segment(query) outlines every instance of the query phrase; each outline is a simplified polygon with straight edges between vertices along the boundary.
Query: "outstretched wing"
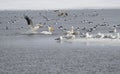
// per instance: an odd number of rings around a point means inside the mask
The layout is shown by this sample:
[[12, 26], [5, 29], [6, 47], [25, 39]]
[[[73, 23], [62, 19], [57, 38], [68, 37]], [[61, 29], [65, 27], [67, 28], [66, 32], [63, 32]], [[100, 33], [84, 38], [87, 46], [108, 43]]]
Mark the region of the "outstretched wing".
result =
[[31, 26], [32, 27], [34, 27], [33, 24], [32, 20], [27, 16], [24, 16], [24, 17], [27, 22], [27, 24]]

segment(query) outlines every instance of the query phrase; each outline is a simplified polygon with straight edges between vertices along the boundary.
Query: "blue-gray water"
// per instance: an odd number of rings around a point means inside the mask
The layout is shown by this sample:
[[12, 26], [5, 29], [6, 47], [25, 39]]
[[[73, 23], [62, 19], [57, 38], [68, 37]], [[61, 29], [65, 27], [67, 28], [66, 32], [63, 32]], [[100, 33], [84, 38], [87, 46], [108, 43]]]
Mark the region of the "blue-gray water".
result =
[[[102, 23], [107, 21], [111, 27], [114, 25], [118, 25], [120, 22], [119, 23], [120, 15], [120, 10], [74, 10], [65, 11], [69, 13], [69, 17], [57, 17], [56, 13], [52, 11], [1, 11], [0, 14], [0, 22], [1, 20], [0, 29], [0, 74], [120, 74], [120, 45], [118, 44], [103, 43], [83, 42], [58, 42], [54, 40], [56, 38], [60, 36], [58, 35], [62, 35], [62, 31], [56, 30], [54, 35], [23, 35], [22, 33], [29, 29], [27, 25], [26, 26], [26, 22], [23, 18], [23, 15], [26, 14], [32, 17], [33, 17], [34, 23], [36, 23], [40, 21], [48, 23], [46, 25], [50, 24], [55, 26], [56, 28], [62, 25], [67, 27], [71, 27], [71, 25], [83, 27], [88, 27], [86, 28], [92, 27], [98, 23]], [[61, 20], [58, 20], [56, 25], [53, 23], [57, 22], [55, 20], [49, 21], [44, 20], [42, 17], [38, 16], [39, 14], [37, 13], [41, 13], [45, 15], [50, 18], [58, 18]], [[111, 28], [107, 27], [98, 27], [97, 30], [93, 31], [93, 33], [99, 32], [100, 31], [105, 32], [109, 30]], [[87, 19], [95, 22], [92, 24], [83, 24], [79, 22], [83, 20], [83, 19]], [[98, 14], [99, 12], [99, 16], [97, 16], [91, 17], [90, 15], [97, 12]], [[9, 20], [16, 20], [15, 23], [11, 23], [11, 21], [8, 23]], [[76, 15], [80, 15], [78, 17], [72, 17]], [[117, 31], [119, 32], [119, 27], [117, 27]], [[106, 20], [101, 21], [103, 20], [100, 19], [105, 18]], [[6, 31], [6, 26], [8, 26], [8, 28]], [[64, 21], [63, 19], [67, 20], [69, 21]], [[72, 19], [71, 20], [70, 22], [68, 19]], [[82, 16], [81, 14], [85, 13]], [[44, 30], [46, 29], [45, 27]]]

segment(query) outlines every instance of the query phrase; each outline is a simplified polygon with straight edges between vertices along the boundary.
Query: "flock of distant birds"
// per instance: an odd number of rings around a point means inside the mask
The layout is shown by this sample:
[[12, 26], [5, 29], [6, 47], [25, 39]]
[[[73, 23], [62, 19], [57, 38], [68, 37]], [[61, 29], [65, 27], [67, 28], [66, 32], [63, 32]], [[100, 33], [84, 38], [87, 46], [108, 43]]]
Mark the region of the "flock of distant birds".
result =
[[[78, 29], [79, 29], [78, 27], [75, 31], [73, 26], [71, 26], [71, 28], [69, 31], [65, 30], [64, 33], [65, 31], [64, 35], [61, 36], [55, 39], [56, 40], [62, 41], [66, 40], [64, 41], [71, 40], [72, 40], [84, 38], [91, 39], [91, 38], [94, 39], [99, 39], [97, 38], [102, 39], [120, 39], [120, 34], [116, 32], [118, 31], [116, 30], [115, 26], [112, 32], [111, 30], [111, 33], [104, 34], [99, 32], [100, 33], [94, 34], [89, 34], [89, 32], [83, 33], [81, 35]], [[38, 24], [35, 26], [34, 26], [32, 21], [28, 16], [24, 16], [24, 17], [27, 22], [28, 26], [30, 26], [31, 29], [25, 33], [28, 34], [36, 34], [39, 32], [37, 31], [40, 27], [41, 28], [44, 26], [42, 24]], [[39, 33], [41, 34], [48, 35], [52, 35], [54, 30], [55, 29], [51, 26], [48, 26], [48, 30], [47, 31], [43, 31]], [[63, 26], [61, 26], [57, 27], [61, 30], [64, 30]], [[97, 26], [93, 28], [95, 28], [98, 26], [96, 25]], [[67, 15], [66, 13], [65, 15]]]
[[[75, 40], [88, 39], [86, 40], [91, 39], [96, 39], [100, 40], [98, 39], [103, 39], [108, 40], [106, 39], [113, 40], [117, 40], [115, 39], [119, 40], [118, 39], [120, 40], [120, 35], [117, 31], [116, 28], [119, 27], [120, 27], [120, 24], [116, 25], [114, 25], [112, 26], [113, 30], [111, 31], [110, 29], [109, 33], [102, 33], [98, 32], [97, 34], [89, 34], [98, 28], [99, 26], [103, 26], [107, 27], [111, 26], [107, 23], [109, 22], [103, 22], [102, 24], [98, 24], [94, 26], [89, 28], [85, 27], [84, 27], [80, 29], [80, 27], [73, 28], [75, 27], [73, 26], [71, 26], [70, 30], [69, 30], [63, 26], [60, 26], [57, 28], [65, 33], [54, 40], [61, 41], [67, 41], [71, 40], [69, 41], [73, 40], [71, 41]], [[39, 29], [44, 27], [46, 23], [42, 24], [41, 23], [34, 25], [32, 19], [29, 17], [25, 15], [24, 14], [24, 19], [25, 19], [27, 23], [30, 28], [28, 31], [24, 32], [24, 34], [25, 34], [29, 35], [28, 34], [32, 35], [37, 34], [50, 35], [54, 34], [54, 30], [55, 31], [53, 26], [47, 26], [48, 29], [44, 31], [38, 32]], [[65, 12], [61, 12], [57, 10], [53, 12], [59, 12], [58, 16], [61, 17], [67, 17], [68, 15], [69, 14]], [[83, 24], [88, 24], [90, 25], [94, 23], [95, 22], [87, 20], [83, 20], [79, 22]], [[40, 15], [47, 21], [54, 20], [56, 19], [49, 19], [49, 18], [45, 16], [40, 13]], [[95, 14], [89, 15], [87, 16], [95, 17], [93, 16], [98, 16], [99, 14], [95, 12]], [[17, 21], [15, 20], [10, 20], [12, 21], [8, 21], [8, 23], [14, 23]], [[85, 31], [85, 33], [81, 33], [80, 30]], [[6, 28], [7, 31], [9, 29], [7, 25]], [[75, 18], [76, 17], [79, 16], [74, 14]], [[105, 21], [105, 18], [102, 18], [103, 21]], [[84, 15], [84, 13], [81, 14]], [[63, 20], [66, 21], [66, 20], [67, 19]], [[0, 24], [2, 23], [1, 21]], [[22, 26], [21, 28], [23, 28]]]

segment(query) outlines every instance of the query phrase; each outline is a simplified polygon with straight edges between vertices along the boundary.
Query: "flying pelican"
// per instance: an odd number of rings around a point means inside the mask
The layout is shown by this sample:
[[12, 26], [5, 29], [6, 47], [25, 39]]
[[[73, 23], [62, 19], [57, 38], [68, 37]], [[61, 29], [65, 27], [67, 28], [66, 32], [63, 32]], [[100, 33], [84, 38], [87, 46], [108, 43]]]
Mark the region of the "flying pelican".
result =
[[30, 27], [31, 28], [30, 33], [34, 33], [33, 34], [37, 33], [37, 30], [42, 27], [44, 26], [40, 24], [38, 24], [35, 26], [34, 26], [32, 21], [28, 16], [24, 16], [24, 17], [27, 22], [27, 23]]
[[50, 26], [48, 26], [48, 31], [42, 31], [41, 34], [50, 35], [51, 35], [54, 30], [54, 28]]

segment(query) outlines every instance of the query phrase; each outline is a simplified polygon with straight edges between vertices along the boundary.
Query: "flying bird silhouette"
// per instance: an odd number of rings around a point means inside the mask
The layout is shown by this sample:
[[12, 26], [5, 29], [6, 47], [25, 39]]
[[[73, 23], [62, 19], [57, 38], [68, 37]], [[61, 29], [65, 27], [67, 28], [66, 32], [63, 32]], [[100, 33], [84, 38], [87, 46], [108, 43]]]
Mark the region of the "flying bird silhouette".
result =
[[38, 29], [43, 27], [43, 25], [42, 24], [38, 24], [35, 26], [34, 26], [32, 21], [28, 16], [24, 16], [25, 20], [26, 20], [28, 25], [30, 26], [31, 30], [29, 32], [33, 33], [37, 33], [37, 31]]

